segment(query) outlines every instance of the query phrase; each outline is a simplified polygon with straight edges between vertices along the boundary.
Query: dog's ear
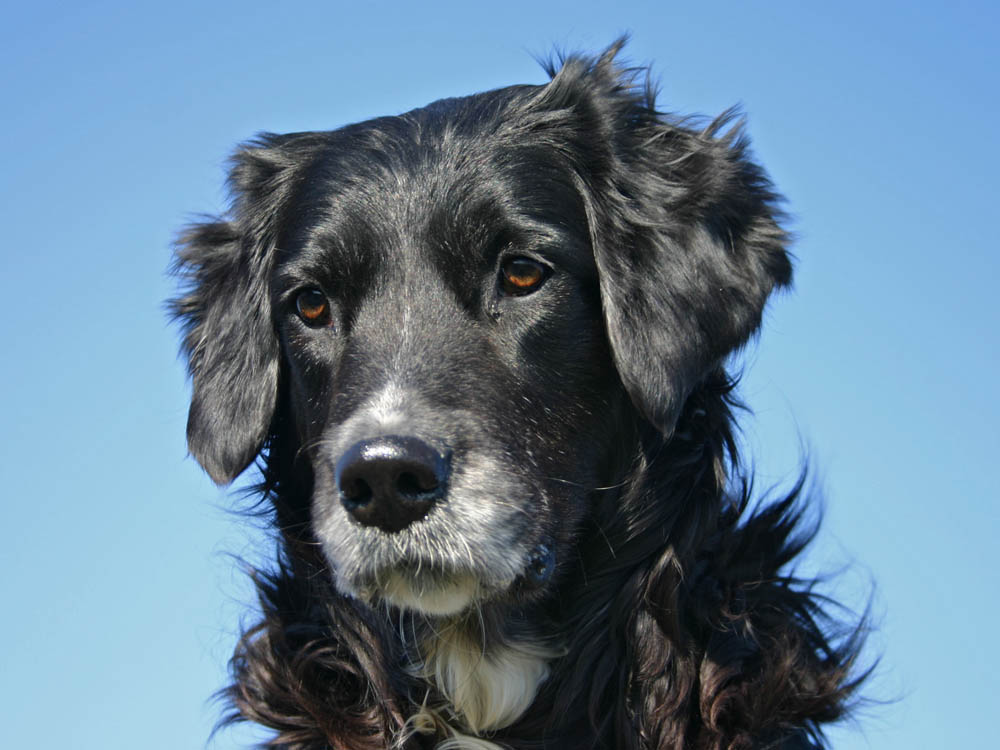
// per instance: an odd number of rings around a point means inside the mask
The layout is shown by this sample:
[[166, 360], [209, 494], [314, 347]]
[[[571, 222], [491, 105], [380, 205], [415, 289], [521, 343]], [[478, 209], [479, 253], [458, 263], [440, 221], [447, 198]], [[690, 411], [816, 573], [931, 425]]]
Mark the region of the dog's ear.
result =
[[176, 269], [187, 282], [186, 294], [170, 302], [172, 311], [184, 328], [183, 350], [192, 380], [192, 397], [187, 426], [188, 449], [217, 484], [229, 483], [259, 455], [276, 408], [279, 371], [279, 347], [272, 320], [269, 296], [269, 279], [282, 207], [292, 184], [291, 168], [277, 147], [277, 137], [266, 136], [236, 152], [228, 181], [233, 197], [230, 217], [192, 225], [177, 242]]
[[635, 86], [639, 71], [622, 69], [613, 63], [618, 45], [596, 61], [569, 57], [542, 95], [565, 111], [570, 108], [577, 121], [576, 142], [584, 154], [577, 164], [599, 276], [606, 326], [618, 372], [636, 407], [665, 434], [670, 434], [688, 395], [699, 382], [758, 329], [767, 297], [774, 289], [790, 284], [792, 267], [785, 248], [789, 238], [781, 227], [780, 200], [761, 168], [753, 162], [740, 127], [729, 112], [702, 129], [658, 113], [649, 84]]
[[691, 390], [759, 328], [766, 301], [773, 289], [790, 284], [792, 268], [785, 247], [788, 238], [778, 223], [777, 200], [760, 168], [748, 158], [745, 140], [737, 129], [717, 137], [720, 121], [698, 135], [664, 123], [646, 126], [655, 131], [631, 143], [618, 178], [622, 191], [613, 216], [596, 214], [593, 236], [606, 324], [618, 371], [635, 404], [663, 433], [670, 433]]

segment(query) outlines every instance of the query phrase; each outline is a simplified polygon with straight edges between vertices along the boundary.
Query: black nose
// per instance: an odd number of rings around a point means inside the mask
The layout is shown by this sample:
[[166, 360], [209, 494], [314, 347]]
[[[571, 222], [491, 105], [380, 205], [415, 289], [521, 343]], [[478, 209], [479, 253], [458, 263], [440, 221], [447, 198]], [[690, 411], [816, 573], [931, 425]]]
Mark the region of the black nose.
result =
[[427, 443], [415, 437], [389, 435], [361, 441], [350, 447], [336, 463], [335, 476], [342, 504], [357, 521], [366, 526], [375, 526], [390, 533], [399, 531], [425, 516], [436, 501], [443, 497], [449, 472], [449, 460]]

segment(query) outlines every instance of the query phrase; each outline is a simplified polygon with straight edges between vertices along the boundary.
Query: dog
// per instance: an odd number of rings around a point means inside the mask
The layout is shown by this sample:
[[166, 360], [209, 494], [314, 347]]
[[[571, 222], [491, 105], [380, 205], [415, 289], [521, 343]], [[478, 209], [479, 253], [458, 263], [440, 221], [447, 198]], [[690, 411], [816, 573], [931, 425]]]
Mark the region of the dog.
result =
[[279, 548], [273, 568], [256, 572], [262, 619], [243, 633], [232, 662], [226, 722], [250, 720], [274, 730], [265, 747], [287, 750], [418, 748], [498, 750], [815, 748], [824, 745], [822, 725], [843, 717], [863, 676], [855, 675], [862, 628], [836, 629], [827, 601], [787, 571], [811, 534], [801, 529], [804, 479], [777, 502], [753, 503], [734, 439], [736, 398], [727, 362], [758, 330], [768, 296], [792, 282], [781, 198], [754, 159], [733, 111], [709, 122], [659, 113], [647, 70], [622, 65], [619, 42], [597, 56], [572, 55], [548, 64], [549, 84], [507, 87], [325, 132], [264, 134], [236, 151], [229, 176], [232, 210], [189, 227], [178, 239], [176, 264], [184, 287], [173, 303], [192, 380], [189, 450], [216, 483], [227, 485], [256, 462]]

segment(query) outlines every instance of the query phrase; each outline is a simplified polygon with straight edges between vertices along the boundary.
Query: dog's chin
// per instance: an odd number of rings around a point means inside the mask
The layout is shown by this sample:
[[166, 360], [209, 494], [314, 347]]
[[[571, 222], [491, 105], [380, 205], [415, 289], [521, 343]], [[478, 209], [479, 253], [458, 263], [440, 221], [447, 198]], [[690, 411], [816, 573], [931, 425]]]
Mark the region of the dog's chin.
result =
[[380, 582], [377, 593], [378, 597], [397, 608], [435, 617], [447, 617], [457, 615], [465, 611], [480, 597], [480, 586], [476, 577], [469, 573], [460, 573], [444, 576], [422, 575], [393, 570], [388, 573]]

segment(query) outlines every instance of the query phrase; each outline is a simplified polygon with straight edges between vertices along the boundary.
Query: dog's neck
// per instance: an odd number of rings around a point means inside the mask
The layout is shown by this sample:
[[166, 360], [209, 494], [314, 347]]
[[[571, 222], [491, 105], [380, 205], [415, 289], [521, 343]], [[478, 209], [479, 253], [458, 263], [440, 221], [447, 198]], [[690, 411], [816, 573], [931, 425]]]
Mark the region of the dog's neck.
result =
[[480, 741], [465, 736], [465, 731], [477, 736], [512, 725], [532, 704], [541, 685], [550, 674], [550, 661], [562, 655], [565, 651], [545, 637], [526, 632], [515, 634], [489, 631], [481, 614], [478, 618], [464, 617], [446, 622], [427, 623], [417, 637], [415, 658], [407, 671], [425, 682], [444, 701], [443, 706], [425, 702], [413, 721], [414, 729], [442, 730], [453, 739], [446, 747], [484, 747]]

